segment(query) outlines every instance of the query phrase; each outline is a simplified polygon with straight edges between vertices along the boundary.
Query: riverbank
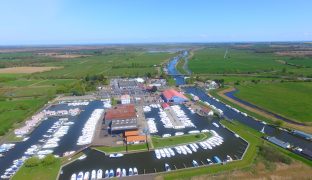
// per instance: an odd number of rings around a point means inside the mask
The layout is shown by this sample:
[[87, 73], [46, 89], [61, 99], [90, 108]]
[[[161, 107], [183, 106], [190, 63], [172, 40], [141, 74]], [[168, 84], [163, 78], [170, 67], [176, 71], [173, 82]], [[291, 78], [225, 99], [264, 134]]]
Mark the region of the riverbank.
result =
[[255, 108], [253, 108], [226, 96], [225, 93], [230, 92], [235, 90], [235, 88], [234, 87], [230, 87], [228, 88], [222, 89], [220, 90], [210, 91], [209, 94], [220, 100], [225, 103], [240, 110], [256, 118], [256, 119], [260, 119], [265, 121], [271, 124], [278, 124], [282, 126], [283, 127], [287, 128], [300, 130], [308, 133], [312, 133], [312, 127], [310, 126], [303, 126], [290, 123], [283, 121], [281, 124], [281, 120], [278, 119], [272, 115], [265, 113], [265, 112]]

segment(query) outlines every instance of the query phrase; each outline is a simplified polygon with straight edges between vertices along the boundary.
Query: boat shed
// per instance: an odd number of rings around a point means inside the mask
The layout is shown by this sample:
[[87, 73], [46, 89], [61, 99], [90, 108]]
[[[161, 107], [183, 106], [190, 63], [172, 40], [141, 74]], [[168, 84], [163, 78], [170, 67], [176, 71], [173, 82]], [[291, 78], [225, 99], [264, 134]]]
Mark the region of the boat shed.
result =
[[162, 95], [164, 99], [164, 101], [168, 103], [168, 102], [173, 103], [180, 104], [184, 102], [188, 101], [187, 97], [185, 96], [181, 93], [173, 89], [169, 89], [164, 91], [163, 91]]

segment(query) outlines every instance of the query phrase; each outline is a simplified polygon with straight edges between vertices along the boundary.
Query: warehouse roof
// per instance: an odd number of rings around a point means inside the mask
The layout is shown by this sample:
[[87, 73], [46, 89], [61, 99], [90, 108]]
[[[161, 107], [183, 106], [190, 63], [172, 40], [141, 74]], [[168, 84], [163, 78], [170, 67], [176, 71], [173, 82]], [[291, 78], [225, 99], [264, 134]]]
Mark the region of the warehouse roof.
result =
[[181, 93], [173, 89], [168, 89], [167, 91], [166, 89], [163, 93], [163, 95], [166, 99], [170, 99], [176, 96], [177, 97], [179, 97], [187, 100], [187, 97], [185, 96]]
[[128, 104], [130, 105], [121, 105], [117, 106], [114, 108], [107, 110], [106, 114], [105, 115], [105, 120], [112, 120], [125, 119], [129, 119], [136, 118], [136, 114], [135, 107], [133, 104]]
[[137, 120], [135, 119], [129, 119], [125, 120], [116, 120], [112, 121], [111, 128], [112, 131], [125, 130], [130, 130], [137, 129]]

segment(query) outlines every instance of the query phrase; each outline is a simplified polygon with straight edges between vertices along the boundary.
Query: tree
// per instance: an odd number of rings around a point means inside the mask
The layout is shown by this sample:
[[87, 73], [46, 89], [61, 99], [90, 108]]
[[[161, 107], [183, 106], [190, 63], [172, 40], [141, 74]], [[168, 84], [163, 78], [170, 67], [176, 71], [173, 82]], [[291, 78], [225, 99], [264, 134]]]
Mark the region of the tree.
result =
[[40, 161], [41, 160], [37, 157], [32, 157], [26, 160], [24, 165], [26, 166], [24, 167], [34, 167], [39, 165]]
[[55, 159], [54, 155], [50, 154], [48, 155], [42, 160], [42, 164], [46, 166], [46, 165], [50, 165], [55, 163], [56, 161], [56, 157]]

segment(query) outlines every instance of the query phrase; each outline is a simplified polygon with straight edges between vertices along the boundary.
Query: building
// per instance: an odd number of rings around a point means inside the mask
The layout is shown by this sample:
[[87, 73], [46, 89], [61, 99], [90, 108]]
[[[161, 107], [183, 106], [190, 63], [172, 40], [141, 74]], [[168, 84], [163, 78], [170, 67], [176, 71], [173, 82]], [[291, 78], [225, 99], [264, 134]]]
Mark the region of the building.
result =
[[176, 103], [178, 104], [188, 101], [187, 97], [185, 96], [181, 93], [173, 89], [167, 89], [169, 90], [165, 90], [162, 94], [163, 97], [165, 102]]
[[200, 111], [199, 112], [200, 115], [205, 116], [212, 116], [214, 114], [212, 110], [206, 107], [201, 107]]
[[115, 134], [122, 133], [127, 130], [136, 130], [138, 129], [137, 122], [137, 117], [135, 107], [133, 104], [129, 104], [125, 105], [121, 105], [114, 107], [116, 108], [108, 109], [107, 111], [104, 118], [105, 120], [105, 124], [110, 127], [110, 133]]
[[145, 143], [146, 141], [146, 137], [145, 135], [141, 135], [140, 136], [139, 131], [135, 130], [137, 131], [125, 131], [124, 134], [125, 142], [128, 144], [132, 144]]
[[130, 89], [134, 89], [138, 87], [138, 82], [135, 80], [119, 80], [118, 82], [118, 86], [120, 89], [124, 89], [128, 90]]
[[167, 103], [163, 103], [162, 106], [163, 109], [166, 110], [164, 109], [169, 109], [170, 107], [171, 106]]
[[120, 99], [121, 100], [121, 104], [130, 104], [130, 95], [126, 94], [124, 95], [122, 95]]

